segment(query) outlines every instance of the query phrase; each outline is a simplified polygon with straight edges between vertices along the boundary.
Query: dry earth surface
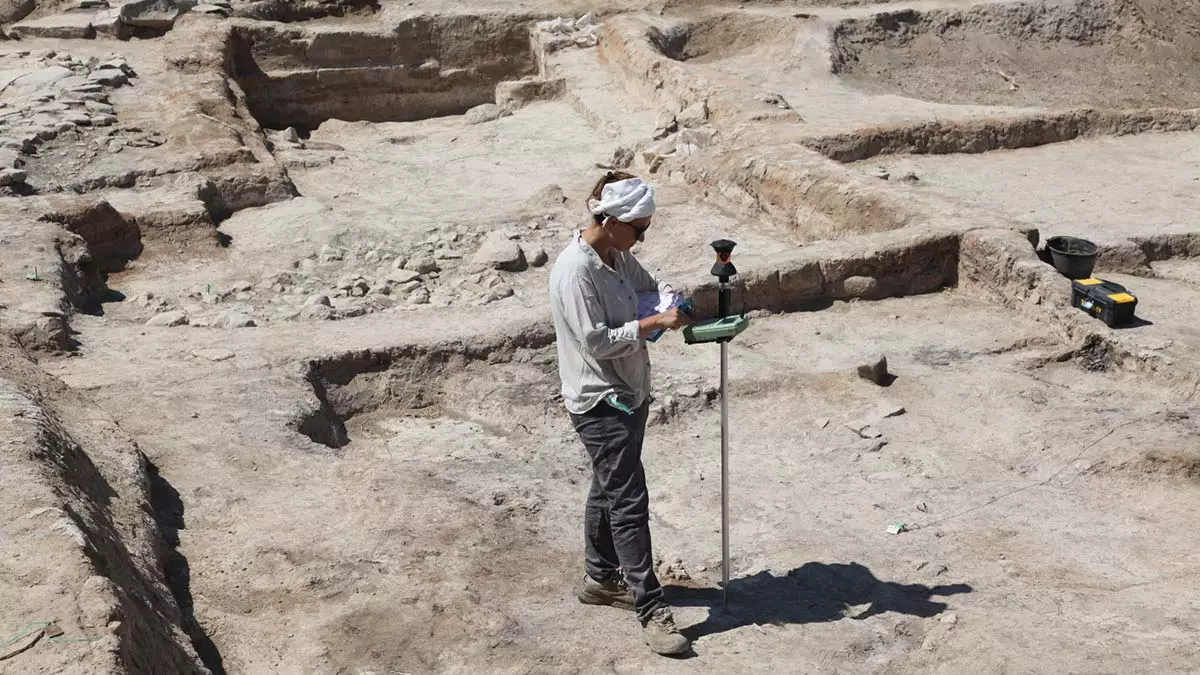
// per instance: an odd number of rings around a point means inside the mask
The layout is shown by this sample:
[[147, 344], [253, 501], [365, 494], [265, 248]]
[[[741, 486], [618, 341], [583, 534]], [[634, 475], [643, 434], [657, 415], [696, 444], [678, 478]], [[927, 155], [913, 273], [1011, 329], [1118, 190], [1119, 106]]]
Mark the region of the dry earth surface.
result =
[[[334, 0], [0, 2], [0, 296], [0, 673], [802, 672], [807, 673], [1194, 672], [1200, 660], [1196, 511], [1200, 508], [1200, 235], [1196, 214], [1200, 8], [1184, 0], [605, 1]], [[730, 345], [730, 385], [720, 389], [717, 349], [668, 336], [653, 345], [655, 398], [645, 452], [658, 571], [693, 651], [680, 660], [652, 656], [630, 614], [580, 606], [572, 595], [582, 571], [580, 521], [591, 469], [561, 407], [546, 287], [552, 260], [586, 219], [583, 197], [600, 172], [618, 166], [659, 185], [659, 213], [638, 258], [715, 312], [710, 241], [737, 240], [734, 309], [751, 313], [752, 327]], [[1041, 241], [1058, 234], [1085, 237], [1102, 246], [1096, 273], [1138, 294], [1138, 320], [1115, 330], [1071, 307], [1070, 283], [1039, 257]], [[719, 402], [730, 404], [732, 556], [728, 608], [721, 606]], [[882, 386], [858, 376], [857, 367], [884, 354], [894, 377]]]

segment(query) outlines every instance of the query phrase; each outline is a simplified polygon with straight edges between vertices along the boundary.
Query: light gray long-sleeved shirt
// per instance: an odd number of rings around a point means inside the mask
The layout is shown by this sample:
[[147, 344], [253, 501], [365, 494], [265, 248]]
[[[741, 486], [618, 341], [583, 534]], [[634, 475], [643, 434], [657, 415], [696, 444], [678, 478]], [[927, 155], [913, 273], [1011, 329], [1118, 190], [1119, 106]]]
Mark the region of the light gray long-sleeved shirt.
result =
[[611, 393], [631, 397], [635, 409], [648, 398], [650, 390], [650, 365], [646, 341], [639, 336], [637, 293], [649, 291], [672, 291], [669, 285], [659, 281], [644, 268], [631, 253], [614, 251], [615, 267], [609, 267], [577, 231], [573, 240], [558, 256], [550, 276], [550, 291], [563, 398], [567, 410], [578, 415], [587, 412]]

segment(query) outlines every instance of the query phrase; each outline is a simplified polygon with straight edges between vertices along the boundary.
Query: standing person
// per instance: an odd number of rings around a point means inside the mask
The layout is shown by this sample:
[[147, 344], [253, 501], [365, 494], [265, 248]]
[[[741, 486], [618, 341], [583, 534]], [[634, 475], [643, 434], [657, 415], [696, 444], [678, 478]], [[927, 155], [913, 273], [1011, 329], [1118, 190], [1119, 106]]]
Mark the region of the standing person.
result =
[[593, 479], [585, 510], [585, 576], [577, 597], [585, 604], [607, 605], [635, 611], [642, 626], [645, 641], [654, 652], [667, 655], [680, 654], [691, 646], [678, 630], [653, 569], [647, 488], [641, 458], [649, 401], [650, 365], [645, 338], [659, 329], [677, 329], [691, 322], [678, 308], [638, 320], [638, 292], [671, 290], [641, 266], [629, 250], [647, 234], [655, 209], [653, 188], [642, 180], [621, 172], [609, 172], [594, 188], [587, 203], [594, 219], [558, 256], [551, 275], [550, 288], [563, 400], [592, 463]]

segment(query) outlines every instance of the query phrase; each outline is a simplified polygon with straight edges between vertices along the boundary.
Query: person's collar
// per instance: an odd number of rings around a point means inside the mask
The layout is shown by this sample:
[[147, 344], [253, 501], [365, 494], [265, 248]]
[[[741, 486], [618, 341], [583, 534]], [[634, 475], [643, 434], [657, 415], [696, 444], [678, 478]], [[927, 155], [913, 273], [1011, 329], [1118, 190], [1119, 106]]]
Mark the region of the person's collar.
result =
[[574, 237], [575, 243], [583, 252], [590, 266], [594, 268], [601, 269], [608, 268], [596, 250], [582, 237], [584, 230], [576, 230]]

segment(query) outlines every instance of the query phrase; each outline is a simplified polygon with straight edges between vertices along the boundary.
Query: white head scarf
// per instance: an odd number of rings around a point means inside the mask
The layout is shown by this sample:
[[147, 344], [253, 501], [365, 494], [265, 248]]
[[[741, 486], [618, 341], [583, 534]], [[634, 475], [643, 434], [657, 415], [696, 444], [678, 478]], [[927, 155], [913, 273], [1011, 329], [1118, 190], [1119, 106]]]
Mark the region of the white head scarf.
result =
[[603, 185], [600, 200], [590, 199], [588, 205], [593, 215], [604, 215], [616, 218], [622, 222], [628, 222], [653, 215], [655, 211], [654, 188], [637, 177]]

